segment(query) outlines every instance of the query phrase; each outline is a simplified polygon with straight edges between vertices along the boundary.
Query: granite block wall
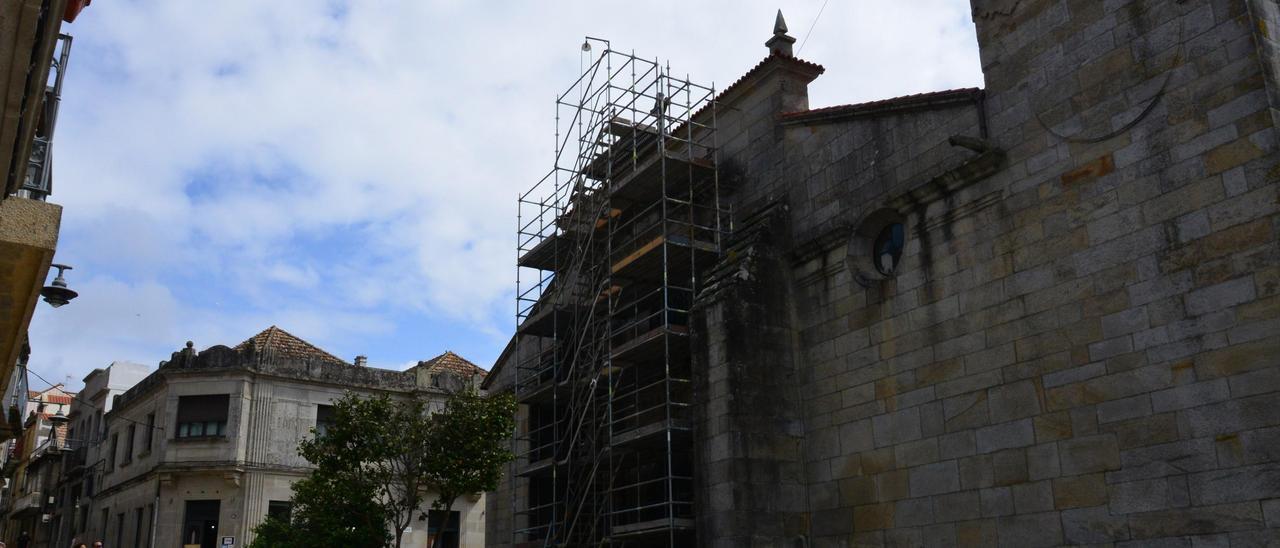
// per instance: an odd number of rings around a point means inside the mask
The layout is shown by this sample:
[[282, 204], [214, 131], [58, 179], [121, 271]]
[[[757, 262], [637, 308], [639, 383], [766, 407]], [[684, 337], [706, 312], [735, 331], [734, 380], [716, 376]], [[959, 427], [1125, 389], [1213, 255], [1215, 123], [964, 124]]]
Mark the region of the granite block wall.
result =
[[[808, 107], [807, 76], [778, 65], [722, 98], [720, 167], [735, 213], [735, 240], [723, 263], [705, 276], [695, 315], [699, 545], [709, 546], [1266, 546], [1280, 544], [1280, 174], [1276, 129], [1280, 103], [1280, 8], [1271, 0], [972, 0], [985, 84], [974, 100], [806, 119], [783, 116]], [[892, 277], [862, 276], [867, 246], [854, 235], [889, 216], [907, 225], [906, 248]], [[490, 496], [490, 524], [503, 520]]]
[[[778, 252], [792, 260], [791, 298], [802, 394], [808, 537], [813, 546], [903, 545], [1036, 546], [1107, 544], [1127, 546], [1268, 545], [1280, 539], [1280, 305], [1280, 210], [1274, 110], [1274, 4], [1236, 0], [1202, 1], [975, 1], [973, 7], [986, 82], [983, 111], [960, 108], [790, 127], [774, 148], [777, 170], [747, 174], [741, 204], [755, 203], [751, 188], [790, 204], [792, 246]], [[864, 285], [853, 277], [846, 240], [831, 238], [815, 253], [812, 244], [833, 227], [845, 227], [973, 155], [945, 146], [954, 133], [982, 138], [1008, 155], [998, 172], [902, 212], [912, 230], [896, 276]]]

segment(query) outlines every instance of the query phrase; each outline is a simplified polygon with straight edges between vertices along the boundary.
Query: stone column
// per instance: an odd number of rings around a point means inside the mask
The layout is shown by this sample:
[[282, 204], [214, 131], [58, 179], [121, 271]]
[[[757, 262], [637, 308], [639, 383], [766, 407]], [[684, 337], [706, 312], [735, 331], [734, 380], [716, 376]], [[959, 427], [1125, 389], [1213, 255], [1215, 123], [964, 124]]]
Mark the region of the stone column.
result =
[[700, 546], [784, 546], [799, 539], [807, 530], [802, 458], [803, 426], [793, 348], [794, 334], [789, 315], [790, 300], [785, 289], [786, 262], [773, 243], [786, 210], [778, 207], [752, 221], [714, 271], [694, 307], [695, 466], [698, 484], [697, 521]]

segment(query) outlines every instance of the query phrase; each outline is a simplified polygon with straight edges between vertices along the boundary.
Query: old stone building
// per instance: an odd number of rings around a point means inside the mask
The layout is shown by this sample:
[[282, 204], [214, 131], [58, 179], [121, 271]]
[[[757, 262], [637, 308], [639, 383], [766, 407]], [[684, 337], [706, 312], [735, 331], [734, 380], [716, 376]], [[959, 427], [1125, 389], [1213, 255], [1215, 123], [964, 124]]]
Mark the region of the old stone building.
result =
[[[640, 105], [596, 108], [594, 88], [571, 96], [590, 131], [573, 134], [589, 144], [578, 165], [562, 169], [567, 185], [538, 216], [522, 215], [521, 266], [521, 327], [485, 382], [491, 390], [512, 390], [523, 402], [517, 460], [503, 487], [489, 496], [488, 542], [529, 547], [564, 540], [636, 545], [829, 546], [1273, 545], [1280, 540], [1280, 174], [1275, 126], [1280, 114], [1280, 6], [1266, 0], [974, 0], [972, 4], [985, 86], [813, 109], [805, 90], [824, 68], [794, 57], [781, 20], [765, 59], [709, 101], [689, 100], [685, 81], [627, 84]], [[635, 318], [626, 295], [643, 277], [625, 275], [652, 248], [663, 257], [653, 265], [693, 291], [688, 302], [663, 301], [648, 326], [666, 348], [664, 359], [633, 360]], [[664, 214], [713, 196], [712, 215], [614, 255], [628, 224], [644, 217], [635, 185], [648, 176]], [[654, 364], [666, 393], [656, 398], [662, 443], [640, 447], [616, 419], [636, 407], [619, 399], [632, 372]], [[648, 467], [627, 461], [636, 454], [664, 457], [660, 488], [634, 495], [620, 487]], [[656, 511], [636, 520], [636, 496], [653, 498]], [[703, 254], [690, 271], [670, 261]]]
[[[271, 512], [289, 513], [292, 482], [310, 472], [310, 466], [297, 452], [297, 442], [324, 425], [332, 402], [350, 391], [367, 394], [415, 395], [445, 400], [447, 389], [478, 380], [485, 372], [451, 351], [402, 372], [368, 367], [360, 356], [351, 364], [274, 326], [233, 347], [218, 345], [197, 352], [191, 343], [113, 399], [105, 414], [78, 413], [72, 425], [93, 430], [96, 439], [71, 456], [63, 513], [77, 517], [65, 520], [63, 539], [102, 539], [110, 546], [222, 546], [229, 537], [234, 546], [243, 546], [252, 540], [252, 530]], [[449, 520], [416, 521], [404, 537], [405, 546], [423, 547], [435, 533], [445, 535], [443, 546], [472, 547], [484, 546], [484, 498], [461, 498]], [[104, 391], [104, 378], [92, 385], [94, 395]]]
[[97, 464], [107, 431], [106, 414], [112, 411], [116, 398], [151, 373], [151, 368], [142, 364], [124, 361], [114, 361], [104, 368], [96, 368], [83, 378], [84, 387], [71, 402], [67, 416], [67, 442], [61, 450], [60, 472], [50, 492], [52, 502], [46, 510], [55, 526], [53, 536], [48, 546], [68, 546], [78, 533], [84, 532], [90, 523], [93, 498], [97, 481], [101, 480]]
[[20, 437], [3, 443], [4, 453], [0, 471], [5, 477], [5, 486], [0, 491], [0, 510], [5, 519], [0, 535], [6, 542], [14, 543], [23, 536], [35, 543], [47, 543], [56, 533], [56, 523], [49, 515], [48, 497], [56, 491], [55, 486], [62, 469], [61, 452], [66, 446], [69, 434], [65, 422], [58, 419], [65, 417], [75, 393], [64, 390], [62, 385], [58, 384], [39, 391], [29, 390], [25, 404], [26, 415]]

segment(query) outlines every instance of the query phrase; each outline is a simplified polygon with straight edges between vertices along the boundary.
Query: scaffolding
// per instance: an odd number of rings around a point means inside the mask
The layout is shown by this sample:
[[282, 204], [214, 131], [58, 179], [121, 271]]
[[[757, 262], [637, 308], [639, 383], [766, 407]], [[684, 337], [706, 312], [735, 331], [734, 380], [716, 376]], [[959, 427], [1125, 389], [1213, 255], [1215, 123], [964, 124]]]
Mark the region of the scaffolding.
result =
[[692, 544], [694, 531], [689, 312], [701, 272], [717, 260], [730, 227], [729, 211], [721, 203], [717, 158], [715, 89], [673, 76], [669, 66], [611, 49], [608, 42], [592, 39], [605, 48], [556, 101], [555, 163], [550, 172], [518, 200], [516, 396], [522, 405], [522, 424], [515, 442], [513, 544], [519, 546], [667, 546]]

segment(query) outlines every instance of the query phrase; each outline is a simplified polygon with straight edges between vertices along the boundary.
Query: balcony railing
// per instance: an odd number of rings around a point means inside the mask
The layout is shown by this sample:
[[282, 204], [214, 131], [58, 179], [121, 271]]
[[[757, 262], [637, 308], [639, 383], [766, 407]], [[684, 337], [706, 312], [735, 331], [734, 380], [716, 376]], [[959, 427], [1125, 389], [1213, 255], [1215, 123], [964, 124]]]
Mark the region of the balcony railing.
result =
[[12, 508], [11, 512], [16, 513], [26, 510], [36, 510], [42, 508], [42, 494], [38, 491], [31, 491], [15, 499]]
[[56, 438], [49, 438], [41, 442], [31, 454], [30, 460], [36, 460], [48, 455], [55, 455], [59, 454], [64, 450], [68, 449], [67, 441]]
[[64, 450], [67, 459], [64, 464], [64, 469], [71, 470], [85, 465], [87, 460], [87, 445], [71, 443]]

